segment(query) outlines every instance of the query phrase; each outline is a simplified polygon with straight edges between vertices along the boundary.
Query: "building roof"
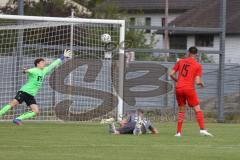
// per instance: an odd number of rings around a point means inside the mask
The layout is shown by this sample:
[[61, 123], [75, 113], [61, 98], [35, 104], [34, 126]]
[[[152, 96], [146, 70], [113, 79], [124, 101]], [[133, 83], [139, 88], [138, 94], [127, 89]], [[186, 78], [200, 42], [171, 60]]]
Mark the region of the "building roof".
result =
[[[117, 4], [121, 10], [126, 10], [130, 12], [136, 11], [140, 10], [144, 12], [155, 12], [153, 13], [159, 12], [163, 12], [165, 8], [165, 0], [106, 0], [106, 2], [112, 2]], [[205, 0], [169, 0], [169, 10], [172, 11], [183, 11], [191, 9], [199, 4]]]
[[[191, 10], [190, 10], [176, 18], [175, 20], [170, 23], [171, 26], [182, 27], [202, 27], [215, 28], [219, 27], [220, 23], [220, 0], [211, 0], [211, 4], [208, 0], [199, 5], [199, 6]], [[227, 34], [240, 34], [240, 0], [227, 0], [227, 9], [226, 30]]]

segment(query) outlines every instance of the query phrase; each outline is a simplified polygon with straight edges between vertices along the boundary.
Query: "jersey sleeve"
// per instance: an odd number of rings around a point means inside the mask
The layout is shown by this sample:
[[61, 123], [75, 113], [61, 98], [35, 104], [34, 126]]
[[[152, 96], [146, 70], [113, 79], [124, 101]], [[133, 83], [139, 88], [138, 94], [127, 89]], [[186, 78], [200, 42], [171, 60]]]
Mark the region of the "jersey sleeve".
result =
[[203, 66], [199, 65], [196, 72], [196, 76], [198, 76], [202, 77], [202, 67]]
[[60, 65], [62, 61], [60, 60], [62, 59], [58, 59], [56, 60], [46, 67], [44, 69], [44, 74], [47, 74], [52, 71], [52, 70]]
[[180, 62], [181, 61], [178, 61], [173, 68], [174, 71], [177, 72], [179, 70]]

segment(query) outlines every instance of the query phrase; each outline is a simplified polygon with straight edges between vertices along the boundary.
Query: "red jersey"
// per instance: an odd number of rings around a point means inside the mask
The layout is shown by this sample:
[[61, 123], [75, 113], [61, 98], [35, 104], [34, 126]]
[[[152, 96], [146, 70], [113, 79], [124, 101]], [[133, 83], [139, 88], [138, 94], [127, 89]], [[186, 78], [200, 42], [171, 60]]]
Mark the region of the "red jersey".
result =
[[202, 76], [202, 68], [201, 64], [197, 62], [194, 58], [190, 57], [188, 58], [182, 59], [177, 62], [173, 69], [174, 70], [177, 72], [178, 72], [178, 80], [176, 86], [177, 89], [180, 89], [184, 87], [184, 89], [194, 89], [195, 87], [195, 80], [196, 76]]

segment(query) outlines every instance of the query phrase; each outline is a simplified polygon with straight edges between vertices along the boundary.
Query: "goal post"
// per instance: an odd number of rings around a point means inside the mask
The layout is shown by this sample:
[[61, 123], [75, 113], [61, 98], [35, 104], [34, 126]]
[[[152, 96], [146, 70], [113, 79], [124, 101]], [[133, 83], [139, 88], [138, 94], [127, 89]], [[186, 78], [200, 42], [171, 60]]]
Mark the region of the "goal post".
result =
[[[29, 68], [34, 67], [33, 63], [34, 59], [41, 57], [45, 58], [49, 63], [58, 57], [65, 48], [71, 49], [74, 55], [72, 59], [67, 60], [51, 73], [47, 76], [43, 85], [36, 98], [40, 108], [40, 114], [35, 120], [67, 120], [86, 121], [97, 120], [113, 116], [120, 121], [123, 113], [123, 92], [124, 70], [124, 52], [125, 24], [125, 20], [90, 19], [82, 18], [41, 17], [34, 16], [0, 15], [0, 100], [1, 107], [12, 99], [15, 95], [20, 86], [26, 82], [26, 75], [21, 74], [21, 67]], [[116, 47], [110, 51], [112, 57], [106, 57], [106, 44], [101, 41], [101, 35], [106, 33], [109, 34]], [[26, 104], [22, 104], [9, 112], [0, 119], [6, 120], [11, 119], [27, 110]]]
[[124, 71], [125, 57], [125, 53], [124, 49], [125, 47], [123, 42], [125, 41], [125, 23], [122, 23], [120, 29], [120, 35], [119, 39], [121, 46], [119, 48], [119, 65], [120, 63], [119, 70], [119, 83], [118, 100], [118, 121], [122, 120], [123, 114], [123, 104], [124, 106], [123, 98], [124, 94], [123, 96], [124, 90], [124, 82], [123, 84], [125, 76]]

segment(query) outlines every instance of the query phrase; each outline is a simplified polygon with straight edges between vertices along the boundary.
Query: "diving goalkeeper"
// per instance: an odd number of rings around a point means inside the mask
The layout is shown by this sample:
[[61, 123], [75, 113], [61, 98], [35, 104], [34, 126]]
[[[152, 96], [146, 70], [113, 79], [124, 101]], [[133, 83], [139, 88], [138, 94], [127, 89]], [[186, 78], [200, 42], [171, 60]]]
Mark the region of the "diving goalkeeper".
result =
[[20, 89], [17, 93], [14, 99], [8, 104], [3, 107], [0, 111], [0, 116], [4, 115], [6, 112], [15, 107], [23, 102], [24, 102], [28, 105], [27, 106], [31, 108], [31, 111], [23, 113], [23, 114], [18, 117], [17, 117], [12, 121], [17, 125], [21, 125], [23, 120], [35, 117], [39, 112], [38, 106], [34, 97], [35, 97], [41, 87], [44, 80], [45, 76], [49, 73], [55, 68], [59, 66], [61, 64], [65, 57], [70, 58], [72, 54], [71, 51], [66, 49], [63, 54], [61, 54], [59, 58], [46, 67], [45, 66], [45, 61], [43, 58], [39, 58], [34, 61], [34, 63], [35, 67], [30, 69], [24, 69], [23, 73], [27, 74], [27, 81]]
[[145, 134], [149, 132], [150, 132], [153, 134], [157, 134], [158, 132], [158, 130], [153, 126], [151, 122], [144, 117], [144, 111], [141, 109], [137, 109], [136, 112], [129, 115], [128, 119], [127, 119], [120, 121], [120, 128], [116, 128], [114, 122], [113, 123], [114, 119], [112, 118], [103, 120], [101, 123], [108, 123], [109, 125], [109, 132], [113, 134], [132, 134], [136, 135]]

